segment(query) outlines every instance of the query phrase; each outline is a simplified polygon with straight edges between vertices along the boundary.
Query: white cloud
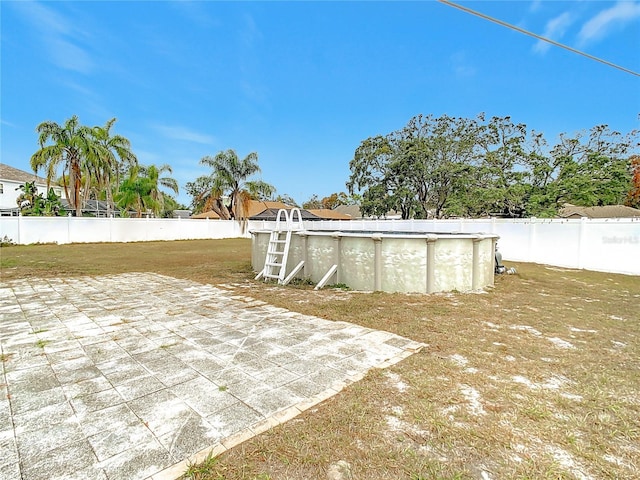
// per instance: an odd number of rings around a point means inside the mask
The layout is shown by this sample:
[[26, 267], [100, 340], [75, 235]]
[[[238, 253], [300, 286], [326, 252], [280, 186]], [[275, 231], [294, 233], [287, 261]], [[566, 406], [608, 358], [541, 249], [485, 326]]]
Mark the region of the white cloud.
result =
[[529, 11], [533, 13], [539, 11], [542, 5], [542, 0], [533, 0], [530, 5], [529, 7]]
[[52, 38], [48, 44], [53, 62], [60, 67], [81, 73], [89, 74], [93, 70], [94, 64], [92, 60], [85, 50], [70, 42], [61, 38]]
[[82, 103], [84, 111], [82, 115], [82, 120], [88, 123], [94, 122], [99, 123], [103, 123], [107, 118], [117, 117], [113, 110], [109, 108], [103, 97], [104, 92], [100, 90], [95, 90], [91, 88], [91, 80], [79, 79], [80, 83], [73, 80], [74, 76], [63, 75], [55, 79], [59, 84], [69, 91], [69, 98]]
[[37, 2], [14, 2], [22, 15], [30, 21], [41, 35], [44, 44], [49, 52], [49, 57], [54, 64], [62, 68], [86, 74], [91, 72], [94, 68], [94, 63], [85, 49], [78, 45], [81, 41], [80, 37], [85, 34], [77, 29], [72, 21], [47, 6]]
[[[563, 37], [567, 30], [574, 21], [573, 15], [569, 12], [565, 12], [548, 21], [544, 32], [542, 36], [549, 39], [557, 41]], [[539, 53], [545, 53], [550, 48], [551, 44], [540, 39], [533, 47], [534, 52]]]
[[215, 143], [215, 138], [209, 135], [196, 132], [185, 127], [179, 126], [157, 125], [153, 127], [163, 135], [174, 140], [177, 140], [191, 142], [205, 144], [211, 144]]
[[578, 43], [581, 45], [601, 39], [607, 35], [614, 27], [621, 27], [640, 17], [640, 2], [634, 1], [618, 1], [615, 5], [601, 11], [583, 25], [578, 35]]
[[251, 47], [258, 41], [262, 39], [262, 34], [252, 15], [247, 14], [243, 16], [244, 23], [243, 28], [239, 31], [241, 39], [246, 47]]
[[134, 152], [139, 162], [144, 165], [150, 165], [155, 163], [160, 160], [160, 156], [153, 152], [136, 148], [133, 148]]
[[97, 98], [96, 93], [91, 89], [85, 86], [73, 81], [65, 79], [60, 82], [66, 87], [77, 92], [86, 98]]
[[201, 27], [205, 27], [209, 28], [214, 27], [219, 27], [222, 23], [215, 18], [210, 16], [204, 2], [198, 1], [194, 1], [180, 0], [180, 1], [169, 2], [169, 6], [173, 8], [181, 15], [191, 22]]
[[27, 17], [33, 24], [38, 26], [41, 29], [53, 33], [62, 34], [66, 34], [70, 33], [70, 29], [69, 22], [63, 17], [56, 12], [38, 2], [16, 2], [15, 5], [21, 12], [23, 16]]

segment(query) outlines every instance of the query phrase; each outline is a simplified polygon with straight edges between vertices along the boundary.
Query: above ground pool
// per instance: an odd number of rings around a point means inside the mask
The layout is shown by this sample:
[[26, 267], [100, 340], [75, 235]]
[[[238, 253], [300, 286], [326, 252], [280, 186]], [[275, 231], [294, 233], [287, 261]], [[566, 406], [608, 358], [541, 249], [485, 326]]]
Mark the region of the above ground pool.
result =
[[[302, 260], [305, 264], [296, 277], [319, 283], [335, 264], [337, 269], [328, 284], [343, 284], [354, 290], [417, 293], [479, 290], [494, 284], [495, 245], [499, 235], [491, 234], [436, 233], [351, 231], [340, 232], [303, 230], [292, 232], [286, 270], [288, 275]], [[252, 231], [252, 267], [257, 273], [263, 269], [270, 238], [271, 230]]]

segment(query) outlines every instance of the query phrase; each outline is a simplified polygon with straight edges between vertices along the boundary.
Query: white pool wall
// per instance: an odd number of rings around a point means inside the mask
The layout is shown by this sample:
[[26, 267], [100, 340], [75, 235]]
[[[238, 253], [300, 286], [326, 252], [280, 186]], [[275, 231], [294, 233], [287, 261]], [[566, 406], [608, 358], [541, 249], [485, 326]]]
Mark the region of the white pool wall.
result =
[[[428, 293], [448, 291], [464, 291], [479, 290], [494, 284], [494, 250], [498, 236], [493, 234], [408, 234], [357, 232], [293, 231], [286, 271], [290, 272], [301, 261], [305, 262], [303, 270], [296, 276], [302, 279], [307, 278], [317, 284], [334, 264], [338, 265], [337, 272], [329, 283], [344, 284], [354, 290], [414, 293]], [[252, 231], [252, 267], [257, 272], [263, 269], [271, 231]]]

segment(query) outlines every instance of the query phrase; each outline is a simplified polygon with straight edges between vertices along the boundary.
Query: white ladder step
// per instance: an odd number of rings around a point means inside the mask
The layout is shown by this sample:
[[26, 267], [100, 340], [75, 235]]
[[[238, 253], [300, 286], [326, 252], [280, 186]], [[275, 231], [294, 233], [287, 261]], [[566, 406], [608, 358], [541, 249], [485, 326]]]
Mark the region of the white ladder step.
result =
[[[256, 278], [277, 279], [280, 284], [288, 283], [298, 271], [303, 267], [299, 264], [289, 276], [285, 279], [292, 232], [294, 230], [303, 230], [302, 219], [298, 208], [292, 210], [291, 215], [284, 209], [280, 209], [277, 215], [275, 228], [271, 233], [263, 270]], [[281, 220], [284, 220], [285, 225], [281, 225]], [[297, 214], [297, 222], [293, 220]]]

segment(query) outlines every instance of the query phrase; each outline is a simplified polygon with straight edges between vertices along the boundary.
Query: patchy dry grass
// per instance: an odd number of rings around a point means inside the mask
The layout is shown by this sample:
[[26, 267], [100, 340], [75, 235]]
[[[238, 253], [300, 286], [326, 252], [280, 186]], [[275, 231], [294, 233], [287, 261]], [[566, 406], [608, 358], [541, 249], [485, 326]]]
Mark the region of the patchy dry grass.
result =
[[9, 246], [0, 248], [0, 274], [2, 279], [34, 277], [115, 274], [129, 272], [155, 272], [181, 278], [186, 278], [205, 283], [218, 283], [232, 281], [243, 281], [251, 277], [249, 240], [228, 239], [222, 240], [179, 241], [169, 242], [139, 242], [123, 244], [94, 244]]
[[425, 350], [384, 371], [377, 370], [312, 410], [229, 451], [198, 472], [202, 479], [324, 479], [330, 467], [340, 460], [348, 462], [352, 479], [573, 479], [640, 478], [640, 278], [527, 264], [516, 265], [519, 275], [498, 277], [495, 288], [483, 294], [408, 295], [331, 290], [315, 291], [303, 282], [294, 287], [282, 287], [251, 281], [248, 241], [229, 240], [135, 244], [2, 247], [2, 277], [119, 273], [126, 271], [149, 271], [216, 284], [300, 312], [390, 331], [430, 345]]

